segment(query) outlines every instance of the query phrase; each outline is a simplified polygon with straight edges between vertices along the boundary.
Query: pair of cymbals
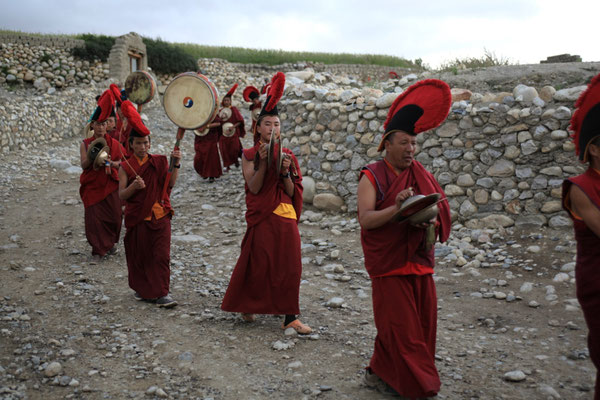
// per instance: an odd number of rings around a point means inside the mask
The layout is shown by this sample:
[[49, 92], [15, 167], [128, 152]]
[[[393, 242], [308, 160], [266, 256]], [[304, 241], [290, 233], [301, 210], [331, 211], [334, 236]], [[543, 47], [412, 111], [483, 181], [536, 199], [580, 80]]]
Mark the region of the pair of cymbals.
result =
[[88, 148], [87, 153], [87, 157], [92, 163], [94, 170], [97, 170], [105, 164], [109, 157], [109, 148], [105, 138], [101, 137], [91, 142]]
[[275, 161], [277, 170], [277, 174], [280, 174], [282, 163], [283, 158], [281, 140], [281, 136], [276, 137], [275, 130], [273, 127], [271, 134], [270, 140], [268, 145], [267, 158], [267, 164], [270, 168], [273, 159]]
[[401, 222], [408, 222], [412, 224], [417, 224], [430, 221], [438, 215], [439, 210], [437, 203], [444, 200], [439, 192], [428, 195], [415, 195], [410, 197], [403, 202], [401, 208], [396, 212], [392, 218], [394, 221]]

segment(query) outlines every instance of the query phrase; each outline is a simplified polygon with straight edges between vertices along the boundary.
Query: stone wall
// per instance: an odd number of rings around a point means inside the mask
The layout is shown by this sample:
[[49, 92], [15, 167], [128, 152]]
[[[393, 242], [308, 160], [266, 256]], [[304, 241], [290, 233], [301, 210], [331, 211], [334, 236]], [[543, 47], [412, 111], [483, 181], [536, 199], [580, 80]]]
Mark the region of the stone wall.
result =
[[0, 32], [0, 43], [12, 43], [18, 45], [31, 46], [42, 46], [46, 47], [71, 49], [75, 47], [81, 47], [85, 44], [84, 40], [66, 37], [64, 36], [53, 36], [49, 35], [39, 36], [24, 33], [10, 32]]
[[[519, 84], [513, 93], [504, 93], [494, 96], [469, 93], [470, 100], [455, 101], [447, 119], [439, 128], [418, 136], [419, 149], [416, 159], [435, 175], [447, 194], [456, 219], [474, 225], [494, 222], [506, 226], [515, 224], [548, 225], [555, 227], [571, 224], [560, 209], [561, 185], [564, 178], [583, 172], [583, 167], [575, 158], [574, 147], [567, 131], [574, 101], [585, 87], [580, 87], [556, 91], [549, 86], [539, 90]], [[319, 208], [355, 212], [358, 175], [361, 167], [380, 158], [377, 148], [383, 134], [383, 126], [389, 107], [398, 93], [382, 93], [370, 88], [344, 90], [322, 91], [308, 85], [289, 85], [279, 106], [285, 138], [284, 145], [292, 149], [300, 161], [310, 197], [315, 190], [313, 204]], [[462, 96], [465, 92], [455, 91], [455, 96]]]
[[81, 130], [90, 114], [95, 109], [96, 103], [95, 98], [96, 92], [88, 86], [84, 88], [69, 88], [62, 91], [58, 91], [52, 95], [46, 94], [33, 95], [29, 93], [9, 93], [0, 88], [0, 97], [2, 101], [0, 105], [0, 153], [19, 149], [23, 150], [49, 142], [56, 142], [63, 139], [81, 135]]
[[108, 78], [108, 65], [99, 61], [90, 63], [89, 61], [75, 59], [70, 53], [70, 49], [65, 47], [52, 47], [44, 45], [31, 45], [2, 41], [0, 45], [0, 84], [32, 86], [41, 92], [53, 92], [58, 89], [79, 84], [88, 84], [92, 81], [99, 82]]

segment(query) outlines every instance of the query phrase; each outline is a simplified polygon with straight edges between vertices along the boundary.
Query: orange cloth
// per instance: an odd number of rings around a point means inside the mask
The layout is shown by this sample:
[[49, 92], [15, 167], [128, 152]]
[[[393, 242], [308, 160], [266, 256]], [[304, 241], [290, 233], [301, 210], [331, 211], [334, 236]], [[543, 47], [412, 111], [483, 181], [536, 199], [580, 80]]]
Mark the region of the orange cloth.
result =
[[297, 218], [296, 212], [292, 204], [286, 203], [280, 203], [277, 208], [273, 211], [273, 213], [282, 217], [296, 220]]
[[[152, 218], [152, 213], [157, 221], [158, 220], [162, 218], [168, 214], [168, 213], [161, 204], [157, 201], [153, 205], [151, 214], [147, 216], [144, 220], [149, 222]], [[137, 161], [140, 166], [144, 164], [148, 160], [148, 156], [147, 155], [141, 160], [136, 156], [134, 157]]]
[[[416, 263], [408, 261], [405, 265], [391, 271], [385, 274], [376, 277], [382, 277], [400, 275], [422, 275], [433, 274], [434, 272], [433, 268]], [[362, 173], [367, 176], [367, 177], [374, 187], [377, 189], [375, 179], [371, 171], [367, 170], [363, 170]], [[398, 174], [387, 160], [384, 157], [384, 161], [387, 167], [397, 176]]]

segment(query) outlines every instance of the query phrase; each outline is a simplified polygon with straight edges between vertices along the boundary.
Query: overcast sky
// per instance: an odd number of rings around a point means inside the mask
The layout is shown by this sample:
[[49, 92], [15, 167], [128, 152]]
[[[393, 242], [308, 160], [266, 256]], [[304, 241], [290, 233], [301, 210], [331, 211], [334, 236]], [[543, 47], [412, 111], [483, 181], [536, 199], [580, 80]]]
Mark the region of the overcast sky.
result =
[[234, 1], [200, 1], [152, 0], [130, 1], [105, 0], [99, 1], [67, 0], [0, 0], [0, 28], [27, 32], [50, 33], [92, 33], [118, 36], [132, 31], [151, 38], [160, 38], [166, 41], [282, 50], [384, 54], [413, 59], [420, 58], [432, 67], [456, 58], [481, 57], [486, 49], [497, 56], [519, 64], [537, 63], [548, 56], [567, 53], [580, 55], [584, 61], [600, 61], [599, 0], [410, 0], [318, 0], [274, 1], [256, 0]]

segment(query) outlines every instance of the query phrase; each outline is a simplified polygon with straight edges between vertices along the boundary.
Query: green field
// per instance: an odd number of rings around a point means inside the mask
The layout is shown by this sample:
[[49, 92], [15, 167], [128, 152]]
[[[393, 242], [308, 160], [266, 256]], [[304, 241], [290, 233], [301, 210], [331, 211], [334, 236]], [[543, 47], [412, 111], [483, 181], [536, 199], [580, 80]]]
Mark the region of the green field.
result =
[[[351, 64], [374, 65], [407, 68], [421, 68], [421, 60], [413, 61], [398, 57], [388, 55], [312, 52], [300, 52], [269, 49], [255, 49], [239, 47], [211, 46], [189, 43], [169, 43], [159, 39], [143, 38], [154, 43], [165, 43], [184, 52], [195, 59], [202, 58], [217, 58], [236, 63], [278, 65], [286, 63], [306, 62], [330, 64]], [[0, 30], [0, 34], [20, 34], [41, 37], [48, 36], [57, 37], [65, 37], [84, 40], [88, 43], [97, 42], [92, 45], [97, 48], [101, 40], [114, 37], [92, 34], [83, 34], [71, 35], [31, 33], [18, 31]], [[105, 60], [108, 55], [109, 48], [101, 59]]]

